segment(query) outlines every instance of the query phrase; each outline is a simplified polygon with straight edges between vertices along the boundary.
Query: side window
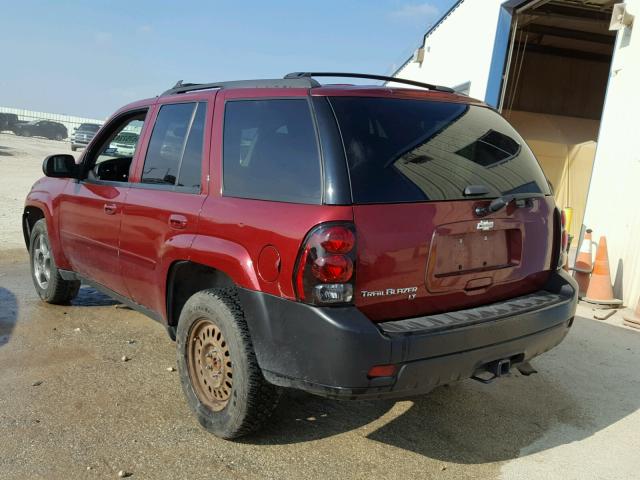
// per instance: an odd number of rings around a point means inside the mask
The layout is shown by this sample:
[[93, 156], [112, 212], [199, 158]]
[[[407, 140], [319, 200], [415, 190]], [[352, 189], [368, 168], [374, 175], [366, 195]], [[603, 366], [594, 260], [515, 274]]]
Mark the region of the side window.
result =
[[192, 188], [199, 188], [200, 184], [206, 103], [184, 103], [163, 105], [159, 111], [149, 144], [143, 168], [141, 183], [174, 185]]
[[103, 132], [104, 139], [97, 142], [98, 147], [90, 152], [85, 160], [88, 169], [87, 178], [93, 180], [127, 182], [132, 161], [135, 154], [147, 111], [135, 113], [127, 116], [115, 124], [107, 125]]
[[198, 103], [193, 122], [187, 140], [185, 147], [177, 185], [184, 187], [199, 188], [201, 183], [202, 159], [204, 132], [206, 109], [206, 103]]
[[315, 131], [307, 99], [273, 99], [265, 100], [228, 101], [225, 108], [223, 156], [223, 182], [225, 195], [246, 198], [288, 202], [317, 204], [321, 202], [321, 183], [320, 162]]

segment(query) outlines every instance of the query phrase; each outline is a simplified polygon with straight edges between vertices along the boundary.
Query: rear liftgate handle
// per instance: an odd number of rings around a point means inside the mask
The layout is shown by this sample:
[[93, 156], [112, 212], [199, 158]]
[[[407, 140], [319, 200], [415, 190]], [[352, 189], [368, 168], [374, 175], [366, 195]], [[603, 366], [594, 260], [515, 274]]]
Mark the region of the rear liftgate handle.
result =
[[188, 223], [187, 219], [184, 215], [176, 214], [171, 214], [169, 218], [169, 226], [174, 229], [184, 229], [186, 228]]

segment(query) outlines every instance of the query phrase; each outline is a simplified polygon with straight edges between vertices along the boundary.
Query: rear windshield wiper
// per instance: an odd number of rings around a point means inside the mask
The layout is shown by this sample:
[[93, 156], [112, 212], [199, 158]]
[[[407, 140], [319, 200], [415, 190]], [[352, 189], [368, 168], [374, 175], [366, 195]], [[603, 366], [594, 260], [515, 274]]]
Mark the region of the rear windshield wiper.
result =
[[509, 205], [513, 200], [522, 200], [534, 198], [541, 198], [545, 196], [543, 193], [521, 193], [517, 194], [506, 194], [492, 200], [489, 205], [482, 207], [476, 207], [475, 212], [477, 216], [484, 216], [490, 213], [494, 213]]

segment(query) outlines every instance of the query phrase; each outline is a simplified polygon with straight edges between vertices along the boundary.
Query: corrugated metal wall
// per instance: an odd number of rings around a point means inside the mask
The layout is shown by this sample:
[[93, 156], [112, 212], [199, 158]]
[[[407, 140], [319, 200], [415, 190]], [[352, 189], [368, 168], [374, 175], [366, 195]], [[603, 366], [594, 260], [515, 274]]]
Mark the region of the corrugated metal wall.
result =
[[638, 119], [640, 111], [640, 24], [640, 0], [627, 0], [627, 8], [635, 17], [635, 25], [618, 32], [603, 114], [584, 221], [586, 226], [593, 229], [595, 241], [602, 235], [606, 235], [615, 294], [622, 299], [626, 305], [634, 307], [640, 295], [640, 188], [640, 129]]

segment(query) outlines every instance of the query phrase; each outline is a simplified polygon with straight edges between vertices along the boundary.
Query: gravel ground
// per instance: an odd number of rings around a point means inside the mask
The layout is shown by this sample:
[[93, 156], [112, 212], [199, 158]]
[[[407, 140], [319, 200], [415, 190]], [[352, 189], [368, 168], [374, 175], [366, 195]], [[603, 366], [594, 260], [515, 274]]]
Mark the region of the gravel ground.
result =
[[280, 479], [385, 478], [582, 479], [632, 479], [640, 473], [640, 332], [619, 326], [619, 314], [604, 323], [590, 319], [591, 310], [582, 306], [571, 333], [560, 346], [532, 362], [540, 373], [526, 378], [517, 372], [488, 386], [469, 380], [436, 390], [428, 395], [400, 402], [337, 402], [288, 391], [267, 428], [258, 435], [235, 442], [220, 440], [203, 431], [192, 416], [182, 396], [177, 373], [166, 370], [175, 365], [175, 347], [160, 325], [84, 286], [73, 306], [50, 306], [39, 301], [32, 287], [19, 222], [23, 199], [32, 181], [40, 175], [40, 163], [45, 154], [69, 150], [68, 144], [0, 135], [0, 167], [5, 183], [0, 191], [0, 437], [0, 479], [116, 478], [119, 470], [132, 473], [132, 479], [189, 478], [269, 478]]

